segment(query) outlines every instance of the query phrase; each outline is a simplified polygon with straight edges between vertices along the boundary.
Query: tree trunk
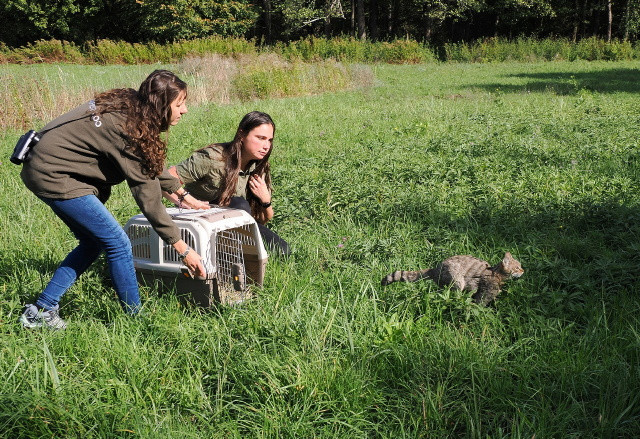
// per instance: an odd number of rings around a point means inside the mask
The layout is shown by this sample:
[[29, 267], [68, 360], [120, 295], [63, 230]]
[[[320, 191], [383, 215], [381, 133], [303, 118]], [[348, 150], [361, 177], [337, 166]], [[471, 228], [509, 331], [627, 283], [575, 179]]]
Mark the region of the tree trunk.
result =
[[579, 32], [579, 23], [580, 25], [579, 16], [579, 1], [575, 0], [575, 13], [573, 31], [572, 36], [572, 40], [574, 43], [577, 41], [577, 37]]
[[356, 35], [355, 24], [355, 13], [356, 7], [355, 0], [351, 0], [351, 4], [350, 25], [350, 35], [354, 36]]
[[369, 0], [369, 21], [370, 35], [371, 39], [375, 41], [379, 39], [378, 12], [378, 5], [377, 0]]
[[331, 37], [331, 18], [332, 17], [328, 16], [325, 18], [324, 25], [324, 30], [325, 38], [330, 39]]
[[272, 19], [271, 0], [263, 0], [264, 15], [265, 25], [265, 37], [267, 44], [271, 43], [272, 39]]
[[387, 19], [388, 17], [387, 30], [387, 38], [391, 39], [393, 35], [394, 29], [395, 31], [394, 24], [394, 2], [393, 0], [389, 0], [388, 5], [388, 14]]
[[425, 31], [424, 35], [425, 37], [425, 41], [430, 41], [432, 35], [433, 27], [433, 21], [431, 17], [427, 17], [425, 25]]
[[612, 24], [613, 20], [612, 7], [612, 0], [607, 0], [608, 19], [607, 36], [607, 42], [611, 42], [612, 36]]
[[357, 21], [358, 31], [358, 38], [362, 40], [366, 40], [367, 36], [366, 31], [365, 17], [364, 8], [364, 0], [356, 0], [357, 5], [356, 10]]
[[326, 16], [324, 22], [324, 33], [326, 38], [329, 39], [331, 38], [331, 12], [332, 14], [331, 7], [331, 0], [326, 0], [325, 5], [325, 10]]
[[630, 4], [632, 0], [627, 0], [626, 3], [625, 9], [624, 30], [624, 41], [628, 41], [629, 37], [629, 32], [630, 12]]

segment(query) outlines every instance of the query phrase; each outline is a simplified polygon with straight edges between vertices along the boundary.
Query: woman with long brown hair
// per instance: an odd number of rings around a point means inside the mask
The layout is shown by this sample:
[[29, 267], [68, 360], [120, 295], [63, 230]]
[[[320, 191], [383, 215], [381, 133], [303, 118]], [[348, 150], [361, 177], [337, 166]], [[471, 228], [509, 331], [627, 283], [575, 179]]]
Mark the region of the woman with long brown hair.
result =
[[[194, 152], [189, 158], [168, 170], [170, 174], [179, 179], [189, 193], [197, 199], [223, 206], [242, 209], [250, 213], [256, 220], [263, 238], [270, 249], [287, 256], [290, 252], [288, 243], [264, 225], [273, 218], [271, 175], [269, 159], [273, 149], [273, 140], [275, 132], [275, 124], [270, 116], [264, 112], [253, 111], [243, 116], [232, 142], [213, 144]], [[166, 197], [175, 203], [179, 203], [178, 196], [164, 193]]]
[[185, 194], [178, 181], [163, 170], [166, 158], [167, 145], [160, 134], [177, 123], [187, 110], [185, 102], [187, 94], [186, 84], [170, 71], [156, 70], [145, 79], [138, 91], [131, 89], [115, 89], [96, 95], [94, 99], [57, 118], [45, 126], [40, 133], [40, 140], [32, 149], [23, 165], [21, 176], [26, 186], [51, 209], [69, 228], [79, 242], [58, 267], [51, 280], [34, 303], [26, 305], [20, 319], [23, 326], [31, 328], [45, 326], [60, 330], [67, 325], [58, 315], [59, 303], [62, 296], [104, 250], [112, 282], [123, 308], [130, 314], [136, 314], [140, 309], [140, 301], [130, 242], [122, 227], [104, 205], [109, 198], [112, 186], [126, 180], [136, 202], [159, 236], [176, 250], [185, 264], [197, 275], [206, 275], [200, 258], [181, 238], [179, 230], [167, 213], [162, 203], [162, 191], [176, 193], [197, 208], [203, 204]]

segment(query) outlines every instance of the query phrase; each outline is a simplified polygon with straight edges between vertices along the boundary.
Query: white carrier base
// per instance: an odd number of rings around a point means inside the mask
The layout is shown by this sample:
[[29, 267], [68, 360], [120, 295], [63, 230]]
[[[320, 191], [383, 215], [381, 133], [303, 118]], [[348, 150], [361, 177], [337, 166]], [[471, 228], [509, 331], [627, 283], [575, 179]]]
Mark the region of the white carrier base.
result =
[[174, 291], [182, 298], [202, 306], [209, 307], [215, 303], [236, 304], [245, 301], [252, 296], [249, 284], [262, 285], [268, 256], [263, 244], [257, 224], [251, 215], [243, 210], [215, 207], [207, 210], [193, 210], [168, 208], [167, 212], [180, 230], [181, 238], [201, 256], [208, 276], [204, 279], [194, 279], [185, 274], [185, 268], [173, 246], [165, 244], [156, 233], [142, 214], [134, 216], [125, 224], [124, 229], [131, 241], [134, 259], [134, 264], [139, 282], [144, 285], [156, 286], [160, 292]]

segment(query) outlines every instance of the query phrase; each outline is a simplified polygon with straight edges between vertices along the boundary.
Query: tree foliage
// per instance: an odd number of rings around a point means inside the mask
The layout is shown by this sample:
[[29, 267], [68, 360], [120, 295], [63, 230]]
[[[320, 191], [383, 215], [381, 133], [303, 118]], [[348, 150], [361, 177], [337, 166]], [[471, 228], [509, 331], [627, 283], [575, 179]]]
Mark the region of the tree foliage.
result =
[[295, 39], [308, 36], [332, 36], [343, 35], [382, 41], [406, 37], [435, 44], [493, 37], [561, 37], [574, 40], [593, 37], [635, 40], [640, 36], [640, 0], [257, 0], [87, 0], [80, 2], [69, 0], [4, 0], [0, 5], [0, 21], [12, 25], [0, 27], [0, 41], [10, 46], [22, 45], [41, 39], [58, 39], [80, 43], [102, 39], [121, 40], [131, 42], [168, 42], [186, 39], [207, 37], [212, 35], [257, 38], [267, 42]]

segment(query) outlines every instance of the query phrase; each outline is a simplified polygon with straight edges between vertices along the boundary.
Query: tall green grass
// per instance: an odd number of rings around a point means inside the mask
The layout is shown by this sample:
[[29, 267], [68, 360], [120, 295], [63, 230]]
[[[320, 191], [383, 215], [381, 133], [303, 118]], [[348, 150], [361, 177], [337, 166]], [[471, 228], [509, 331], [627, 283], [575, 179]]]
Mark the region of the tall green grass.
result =
[[433, 52], [427, 47], [415, 41], [409, 40], [397, 40], [390, 42], [374, 42], [357, 40], [353, 38], [335, 38], [331, 39], [311, 37], [305, 39], [284, 43], [278, 43], [272, 48], [275, 52], [281, 54], [289, 59], [300, 59], [308, 61], [327, 59], [333, 59], [346, 62], [373, 63], [412, 64], [436, 61]]
[[[20, 183], [17, 167], [1, 159], [0, 230], [0, 430], [8, 437], [137, 437], [148, 438], [223, 437], [460, 437], [467, 438], [634, 437], [640, 427], [640, 338], [638, 258], [640, 191], [637, 182], [638, 63], [576, 62], [375, 66], [376, 88], [232, 104], [195, 106], [170, 133], [169, 163], [174, 164], [202, 145], [231, 138], [242, 114], [255, 109], [270, 113], [278, 125], [272, 157], [275, 217], [271, 226], [295, 248], [290, 259], [270, 258], [264, 288], [245, 306], [204, 310], [181, 305], [174, 296], [143, 288], [144, 315], [131, 320], [120, 311], [102, 261], [94, 265], [62, 299], [61, 314], [70, 324], [65, 332], [25, 331], [16, 324], [23, 303], [33, 300], [75, 241], [58, 219]], [[508, 249], [524, 264], [525, 276], [507, 284], [493, 307], [473, 305], [468, 295], [437, 287], [429, 281], [380, 287], [380, 278], [392, 270], [424, 268], [452, 254], [472, 254], [495, 263]], [[119, 185], [107, 206], [122, 223], [139, 211], [125, 185]], [[16, 138], [13, 132], [1, 131], [0, 153], [7, 158]]]
[[4, 46], [0, 46], [0, 63], [11, 63], [26, 64], [42, 62], [64, 62], [90, 64], [131, 64], [164, 62], [164, 63], [181, 61], [185, 58], [203, 56], [214, 54], [221, 55], [233, 55], [252, 54], [256, 52], [256, 47], [253, 41], [237, 38], [211, 37], [206, 39], [197, 39], [166, 44], [150, 43], [129, 43], [121, 41], [101, 40], [80, 45], [71, 42], [56, 40], [42, 40], [17, 48], [11, 48]]

